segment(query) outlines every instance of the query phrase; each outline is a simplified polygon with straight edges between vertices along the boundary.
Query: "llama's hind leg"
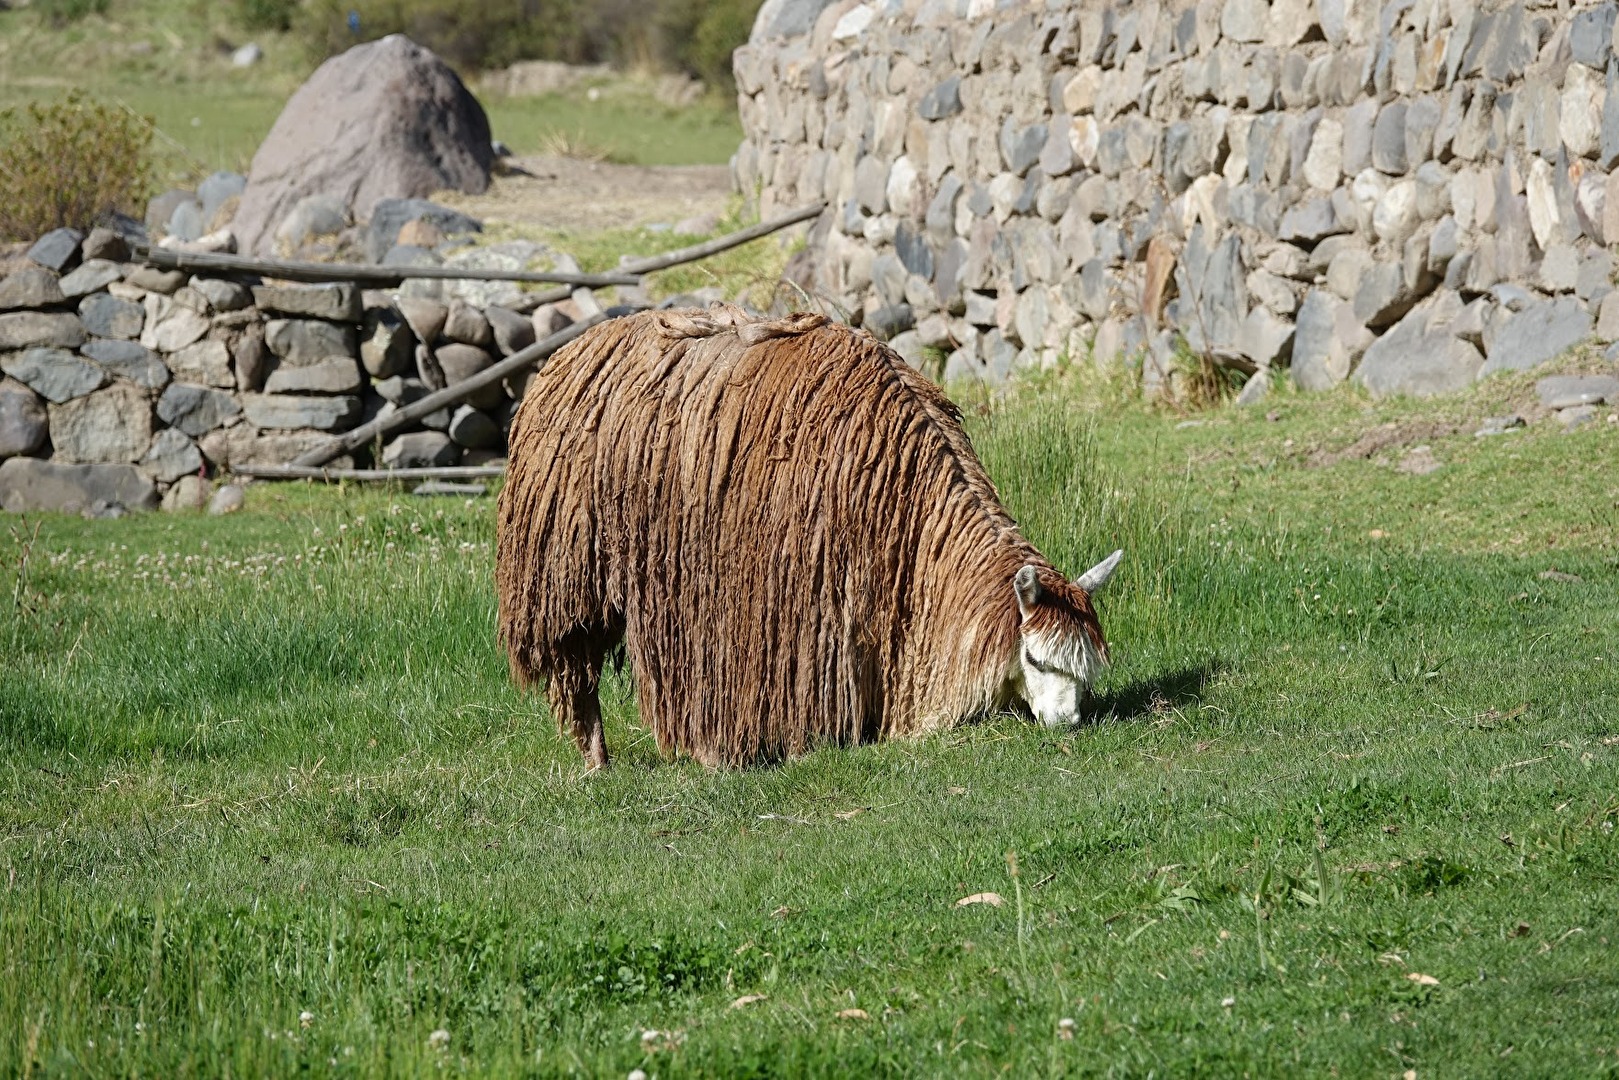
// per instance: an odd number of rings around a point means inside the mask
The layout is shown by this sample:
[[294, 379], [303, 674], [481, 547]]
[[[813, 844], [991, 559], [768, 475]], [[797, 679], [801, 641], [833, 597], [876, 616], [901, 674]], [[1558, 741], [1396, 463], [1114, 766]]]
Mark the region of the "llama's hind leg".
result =
[[567, 659], [549, 680], [547, 691], [552, 710], [561, 727], [572, 735], [590, 770], [606, 768], [609, 763], [599, 699], [599, 683], [606, 655], [612, 643], [609, 637], [581, 634], [566, 643]]

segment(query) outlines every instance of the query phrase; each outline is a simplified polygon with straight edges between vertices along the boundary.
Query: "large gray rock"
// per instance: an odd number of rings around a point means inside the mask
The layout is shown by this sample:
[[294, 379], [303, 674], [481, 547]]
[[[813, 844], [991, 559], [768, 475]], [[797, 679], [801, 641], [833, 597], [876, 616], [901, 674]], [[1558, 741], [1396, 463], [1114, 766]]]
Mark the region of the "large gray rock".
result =
[[1490, 327], [1485, 336], [1486, 358], [1480, 377], [1499, 371], [1528, 369], [1550, 360], [1590, 337], [1594, 329], [1592, 316], [1583, 303], [1573, 296], [1563, 296], [1555, 299], [1533, 302]]
[[90, 393], [105, 385], [108, 380], [106, 370], [62, 349], [37, 347], [20, 352], [0, 355], [0, 371], [24, 384], [53, 403], [62, 403]]
[[81, 354], [94, 361], [113, 375], [129, 380], [139, 386], [153, 390], [161, 390], [167, 385], [171, 377], [169, 369], [156, 354], [134, 341], [95, 339], [81, 347]]
[[481, 232], [482, 222], [463, 213], [427, 200], [418, 198], [389, 198], [379, 200], [372, 209], [366, 235], [367, 253], [372, 262], [381, 262], [394, 246], [402, 228], [411, 221], [427, 221], [446, 237]]
[[396, 307], [419, 343], [430, 347], [438, 343], [448, 317], [448, 307], [438, 300], [418, 297], [400, 297], [396, 302]]
[[15, 457], [0, 463], [0, 509], [10, 512], [36, 512], [43, 511], [80, 513], [99, 503], [133, 510], [154, 508], [158, 502], [155, 484], [131, 464], [73, 464], [22, 457]]
[[308, 428], [324, 431], [346, 430], [359, 418], [361, 406], [360, 398], [352, 396], [304, 396], [257, 394], [243, 394], [240, 402], [248, 420], [258, 428], [291, 430]]
[[0, 311], [38, 308], [63, 302], [64, 296], [58, 275], [54, 272], [38, 266], [22, 266], [0, 282]]
[[83, 324], [75, 314], [69, 313], [30, 311], [20, 311], [0, 315], [0, 352], [43, 346], [73, 349], [81, 345], [87, 337]]
[[159, 418], [188, 435], [199, 437], [239, 417], [243, 411], [232, 395], [208, 387], [172, 382], [158, 400], [156, 411]]
[[56, 459], [73, 463], [106, 463], [135, 461], [147, 451], [152, 441], [152, 412], [150, 404], [142, 392], [131, 385], [119, 383], [100, 391], [49, 407], [50, 434]]
[[288, 316], [354, 323], [362, 321], [361, 295], [351, 283], [335, 283], [324, 285], [263, 285], [252, 287], [253, 302], [262, 310]]
[[360, 390], [366, 382], [358, 364], [354, 359], [340, 356], [329, 356], [310, 364], [298, 365], [283, 363], [270, 373], [263, 389], [268, 394], [302, 393], [345, 394]]
[[487, 348], [493, 345], [494, 341], [491, 327], [483, 312], [462, 300], [456, 299], [450, 303], [442, 335], [451, 342]]
[[0, 459], [32, 453], [44, 444], [48, 433], [48, 415], [43, 400], [28, 387], [14, 380], [0, 378]]
[[1461, 312], [1460, 300], [1448, 293], [1416, 307], [1368, 348], [1353, 378], [1375, 398], [1395, 396], [1426, 397], [1462, 390], [1474, 381], [1484, 361], [1475, 345], [1454, 335], [1449, 322]]
[[80, 320], [89, 334], [101, 338], [133, 340], [141, 336], [145, 323], [145, 311], [142, 305], [122, 299], [105, 292], [95, 292], [83, 298], [78, 307]]
[[268, 255], [273, 227], [301, 198], [318, 193], [340, 197], [361, 220], [370, 217], [379, 199], [426, 196], [448, 188], [477, 194], [487, 189], [493, 156], [488, 121], [483, 109], [452, 69], [434, 54], [397, 34], [355, 47], [325, 62], [294, 94], [255, 155], [232, 227], [244, 252]]
[[384, 447], [382, 456], [384, 468], [437, 467], [452, 465], [459, 461], [461, 452], [449, 436], [438, 432], [417, 432], [399, 436]]
[[273, 319], [267, 322], [265, 329], [266, 344], [272, 353], [288, 363], [295, 365], [312, 364], [333, 356], [353, 358], [357, 353], [357, 336], [355, 327], [311, 319]]
[[171, 427], [158, 432], [147, 452], [140, 461], [141, 468], [160, 482], [171, 483], [186, 475], [198, 473], [203, 464], [203, 458], [194, 441], [179, 430]]
[[937, 84], [924, 95], [918, 106], [918, 114], [925, 120], [933, 121], [947, 119], [960, 113], [962, 109], [960, 94], [961, 80], [959, 76], [951, 76]]

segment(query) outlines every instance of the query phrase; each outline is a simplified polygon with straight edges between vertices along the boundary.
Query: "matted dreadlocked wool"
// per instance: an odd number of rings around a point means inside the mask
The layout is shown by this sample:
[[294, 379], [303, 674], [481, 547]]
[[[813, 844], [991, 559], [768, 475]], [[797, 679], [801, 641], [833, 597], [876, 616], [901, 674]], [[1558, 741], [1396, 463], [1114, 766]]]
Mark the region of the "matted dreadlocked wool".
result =
[[1045, 598], [1020, 629], [1085, 636], [1103, 658], [1107, 652], [1087, 594], [1064, 579], [1017, 530], [970, 445], [956, 409], [935, 386], [872, 338], [812, 314], [755, 322], [733, 307], [702, 312], [649, 312], [601, 323], [557, 355], [533, 379], [512, 426], [507, 481], [500, 498], [497, 564], [500, 632], [519, 685], [544, 680], [559, 723], [574, 734], [592, 764], [606, 763], [595, 690], [607, 652], [622, 640], [634, 677], [639, 710], [664, 753], [683, 752], [714, 766], [778, 760], [823, 745], [860, 743], [935, 729], [1004, 705], [1009, 671], [1019, 655], [1020, 613], [1010, 584], [1020, 567], [1033, 563]]

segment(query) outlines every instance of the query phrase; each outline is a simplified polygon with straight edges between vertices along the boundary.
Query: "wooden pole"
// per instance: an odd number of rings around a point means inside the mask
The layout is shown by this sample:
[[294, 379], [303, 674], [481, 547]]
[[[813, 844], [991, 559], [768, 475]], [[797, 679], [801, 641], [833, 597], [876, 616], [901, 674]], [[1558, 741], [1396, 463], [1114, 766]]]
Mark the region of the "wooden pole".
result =
[[599, 287], [637, 284], [638, 278], [632, 270], [599, 274], [483, 269], [436, 266], [396, 266], [305, 262], [301, 261], [257, 259], [234, 255], [177, 251], [156, 247], [149, 247], [138, 253], [147, 264], [163, 269], [193, 272], [231, 274], [253, 274], [283, 280], [314, 283], [331, 282], [352, 282], [365, 287], [393, 287], [408, 279], [482, 280], [561, 284], [571, 287]]
[[623, 257], [620, 261], [619, 271], [641, 275], [705, 258], [818, 216], [825, 209], [826, 203], [817, 203], [794, 210], [753, 226], [706, 242], [658, 255], [638, 258]]
[[259, 479], [306, 479], [328, 481], [389, 481], [444, 480], [493, 478], [505, 475], [505, 466], [465, 466], [419, 467], [392, 469], [342, 469], [288, 465], [238, 465], [227, 470], [234, 475]]
[[316, 466], [371, 442], [376, 438], [447, 406], [457, 404], [475, 392], [544, 359], [605, 319], [605, 315], [598, 311], [465, 380], [430, 394], [384, 417], [376, 419], [296, 457], [291, 464], [299, 466]]

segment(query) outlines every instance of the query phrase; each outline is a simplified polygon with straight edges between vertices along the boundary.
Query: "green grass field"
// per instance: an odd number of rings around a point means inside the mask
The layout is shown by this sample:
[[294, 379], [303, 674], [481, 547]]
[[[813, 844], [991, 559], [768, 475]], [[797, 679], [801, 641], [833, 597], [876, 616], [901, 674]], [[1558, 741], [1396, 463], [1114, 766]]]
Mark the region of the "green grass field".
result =
[[[289, 35], [246, 31], [233, 24], [231, 6], [189, 0], [113, 0], [107, 12], [54, 28], [26, 7], [0, 11], [0, 108], [60, 96], [73, 88], [155, 120], [153, 152], [159, 188], [193, 184], [216, 169], [247, 172], [252, 157], [291, 94], [315, 67], [315, 60]], [[621, 162], [637, 164], [724, 164], [742, 139], [734, 104], [715, 95], [678, 109], [659, 102], [649, 79], [628, 79], [603, 82], [594, 101], [586, 92], [526, 98], [482, 95], [494, 136], [520, 155], [544, 152], [558, 143], [571, 143]], [[229, 62], [230, 49], [251, 39], [260, 42], [266, 58], [254, 68], [236, 69]]]
[[[1428, 439], [1445, 468], [1419, 477], [1389, 467], [1398, 452], [1316, 468], [1310, 455], [1434, 412], [1356, 399], [1274, 397], [1265, 416], [1222, 408], [1190, 418], [1123, 405], [1095, 409], [1084, 386], [1058, 375], [1004, 396], [969, 395], [971, 431], [1007, 502], [1047, 553], [1075, 573], [1120, 544], [1129, 558], [1099, 608], [1117, 653], [1091, 725], [1052, 732], [1004, 717], [919, 741], [821, 752], [778, 768], [718, 774], [659, 759], [619, 680], [605, 691], [615, 768], [590, 777], [536, 702], [514, 694], [493, 639], [492, 499], [432, 503], [397, 492], [260, 485], [232, 518], [8, 519], [0, 546], [0, 746], [0, 1075], [647, 1075], [1594, 1076], [1619, 1072], [1619, 675], [1619, 427]], [[1528, 383], [1495, 382], [1436, 411], [1475, 420]], [[1004, 904], [956, 904], [989, 891]]]

